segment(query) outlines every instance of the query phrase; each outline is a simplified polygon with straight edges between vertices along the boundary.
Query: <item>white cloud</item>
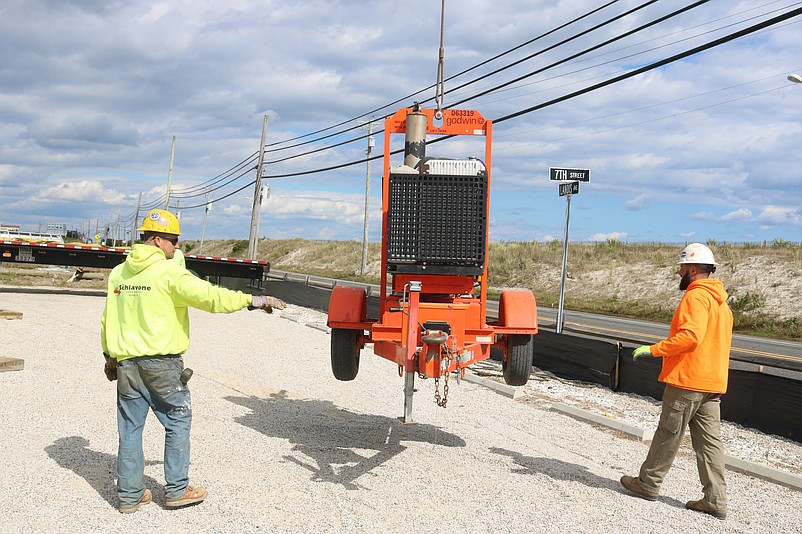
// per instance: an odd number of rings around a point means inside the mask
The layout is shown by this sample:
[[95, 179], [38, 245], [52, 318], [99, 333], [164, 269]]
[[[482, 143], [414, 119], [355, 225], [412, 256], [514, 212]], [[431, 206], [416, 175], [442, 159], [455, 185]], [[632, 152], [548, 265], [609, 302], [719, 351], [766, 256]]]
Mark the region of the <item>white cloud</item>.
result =
[[598, 233], [590, 235], [587, 239], [588, 241], [601, 242], [605, 242], [611, 240], [621, 240], [630, 235], [626, 232], [611, 232], [609, 233]]
[[759, 222], [765, 225], [790, 225], [797, 226], [802, 225], [802, 215], [796, 208], [788, 208], [777, 206], [767, 206], [761, 210], [761, 212], [757, 218]]
[[69, 202], [98, 202], [116, 205], [126, 200], [125, 196], [117, 191], [109, 189], [101, 182], [88, 180], [79, 180], [75, 181], [66, 181], [44, 189], [34, 196], [34, 200], [48, 202], [64, 201]]
[[271, 217], [282, 218], [301, 218], [320, 221], [328, 221], [332, 223], [349, 224], [360, 222], [364, 220], [364, 196], [354, 195], [346, 195], [328, 192], [308, 192], [277, 195], [266, 202], [266, 210]]
[[721, 217], [720, 220], [723, 221], [737, 222], [748, 221], [752, 218], [752, 212], [748, 209], [743, 208], [728, 213]]
[[629, 200], [624, 203], [624, 208], [628, 210], [635, 211], [641, 210], [649, 207], [652, 203], [652, 196], [647, 194], [641, 194], [634, 198]]
[[657, 167], [662, 165], [668, 161], [669, 157], [648, 153], [644, 153], [642, 154], [630, 154], [623, 159], [623, 162], [626, 168], [635, 169], [637, 170], [646, 167]]

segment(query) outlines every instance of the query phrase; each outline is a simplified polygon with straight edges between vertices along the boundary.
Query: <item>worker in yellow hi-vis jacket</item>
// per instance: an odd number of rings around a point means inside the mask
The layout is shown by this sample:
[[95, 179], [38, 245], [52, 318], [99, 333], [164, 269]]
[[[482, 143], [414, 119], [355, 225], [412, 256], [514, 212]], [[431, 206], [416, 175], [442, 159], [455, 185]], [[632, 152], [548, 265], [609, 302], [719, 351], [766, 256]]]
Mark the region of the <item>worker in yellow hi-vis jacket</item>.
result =
[[212, 313], [230, 313], [244, 308], [265, 310], [284, 309], [286, 303], [275, 297], [251, 295], [216, 286], [195, 276], [186, 269], [181, 252], [176, 261], [170, 261], [176, 256], [180, 227], [178, 219], [168, 211], [156, 209], [148, 213], [138, 231], [143, 233], [143, 243], [134, 245], [125, 262], [114, 268], [109, 276], [107, 298], [101, 321], [101, 343], [106, 362], [105, 371], [109, 380], [117, 379], [117, 414], [119, 438], [117, 484], [121, 513], [134, 512], [152, 500], [151, 491], [144, 486], [144, 459], [142, 435], [147, 413], [151, 409], [165, 429], [164, 465], [166, 507], [173, 508], [199, 503], [206, 498], [206, 489], [189, 485], [191, 398], [187, 384], [191, 371], [184, 368], [182, 354], [189, 348], [189, 320], [187, 310], [190, 306]]

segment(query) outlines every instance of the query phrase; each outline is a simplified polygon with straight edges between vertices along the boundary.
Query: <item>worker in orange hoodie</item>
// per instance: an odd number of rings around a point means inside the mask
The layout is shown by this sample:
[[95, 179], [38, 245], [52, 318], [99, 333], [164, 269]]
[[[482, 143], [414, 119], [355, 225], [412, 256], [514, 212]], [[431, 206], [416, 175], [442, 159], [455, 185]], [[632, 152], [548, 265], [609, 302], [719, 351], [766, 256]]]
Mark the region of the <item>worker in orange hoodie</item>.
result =
[[668, 338], [655, 344], [637, 347], [632, 354], [635, 361], [642, 356], [662, 357], [662, 370], [658, 379], [666, 384], [663, 396], [660, 420], [646, 459], [642, 465], [638, 477], [622, 476], [621, 483], [627, 490], [644, 499], [654, 501], [659, 495], [660, 486], [671, 466], [684, 436], [685, 429], [689, 427], [704, 497], [700, 500], [686, 502], [686, 508], [725, 519], [727, 506], [724, 453], [720, 437], [720, 398], [727, 390], [730, 348], [732, 336], [733, 316], [727, 304], [728, 295], [719, 279], [709, 278], [718, 265], [711, 250], [703, 244], [693, 242], [680, 253], [678, 273], [681, 277], [679, 289], [686, 291], [673, 316]]

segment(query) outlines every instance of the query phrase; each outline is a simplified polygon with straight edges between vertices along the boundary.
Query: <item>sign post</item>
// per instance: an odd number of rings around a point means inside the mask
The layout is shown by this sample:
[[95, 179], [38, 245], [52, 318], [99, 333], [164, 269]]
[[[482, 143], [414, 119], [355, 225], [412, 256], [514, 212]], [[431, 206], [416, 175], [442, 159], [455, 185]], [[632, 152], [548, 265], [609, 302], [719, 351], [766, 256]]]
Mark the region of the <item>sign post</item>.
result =
[[549, 168], [549, 177], [551, 181], [559, 181], [559, 196], [566, 196], [566, 210], [563, 251], [560, 289], [558, 309], [556, 324], [556, 333], [562, 333], [564, 322], [564, 299], [567, 268], [567, 261], [569, 242], [568, 238], [569, 234], [570, 212], [571, 197], [575, 194], [579, 194], [579, 181], [589, 182], [590, 178], [590, 171], [587, 169], [577, 169]]

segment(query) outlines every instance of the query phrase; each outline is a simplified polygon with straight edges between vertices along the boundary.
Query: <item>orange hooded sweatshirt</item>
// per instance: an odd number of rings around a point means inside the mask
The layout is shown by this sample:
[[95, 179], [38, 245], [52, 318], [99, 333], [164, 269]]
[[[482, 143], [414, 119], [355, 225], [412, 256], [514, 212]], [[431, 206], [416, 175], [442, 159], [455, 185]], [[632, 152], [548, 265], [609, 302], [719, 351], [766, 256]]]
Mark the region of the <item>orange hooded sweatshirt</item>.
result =
[[732, 337], [733, 318], [732, 313], [726, 302], [728, 295], [719, 279], [707, 278], [692, 282], [687, 289], [673, 316], [668, 338], [651, 346], [651, 352], [654, 356], [663, 357], [662, 369], [658, 380], [682, 389], [711, 393], [725, 393], [727, 389], [730, 349]]

